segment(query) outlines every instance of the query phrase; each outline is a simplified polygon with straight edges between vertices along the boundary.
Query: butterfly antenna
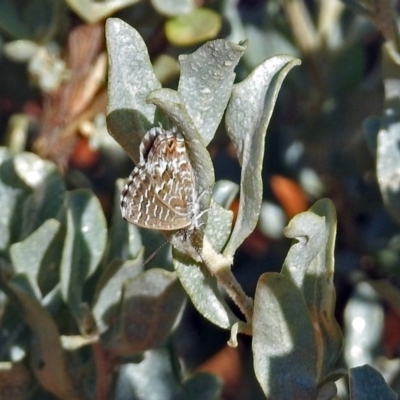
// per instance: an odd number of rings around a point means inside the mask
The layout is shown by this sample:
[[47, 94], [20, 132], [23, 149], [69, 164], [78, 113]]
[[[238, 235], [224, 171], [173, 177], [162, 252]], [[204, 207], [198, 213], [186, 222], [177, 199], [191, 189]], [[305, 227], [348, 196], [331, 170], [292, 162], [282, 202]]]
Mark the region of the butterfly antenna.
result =
[[170, 242], [170, 240], [166, 239], [156, 250], [143, 261], [142, 266], [143, 266], [149, 263], [155, 256], [164, 246]]

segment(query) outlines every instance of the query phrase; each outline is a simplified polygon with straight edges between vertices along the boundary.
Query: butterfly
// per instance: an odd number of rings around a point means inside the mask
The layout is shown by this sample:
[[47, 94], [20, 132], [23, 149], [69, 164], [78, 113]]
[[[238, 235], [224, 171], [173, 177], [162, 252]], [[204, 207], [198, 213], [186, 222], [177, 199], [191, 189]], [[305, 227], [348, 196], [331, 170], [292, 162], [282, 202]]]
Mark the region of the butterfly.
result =
[[169, 130], [158, 127], [153, 127], [145, 135], [139, 147], [140, 158], [139, 162], [131, 173], [122, 193], [120, 203], [122, 216], [128, 221], [141, 227], [169, 231], [195, 227], [200, 208], [195, 185], [195, 179], [192, 166], [187, 152], [183, 135], [174, 127]]

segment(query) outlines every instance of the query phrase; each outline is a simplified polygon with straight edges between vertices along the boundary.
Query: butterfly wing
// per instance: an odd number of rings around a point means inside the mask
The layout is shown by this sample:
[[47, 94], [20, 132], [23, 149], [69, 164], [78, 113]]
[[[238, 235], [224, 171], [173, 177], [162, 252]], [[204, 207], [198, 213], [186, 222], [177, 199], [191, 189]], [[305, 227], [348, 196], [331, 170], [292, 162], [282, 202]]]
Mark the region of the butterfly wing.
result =
[[151, 173], [150, 173], [153, 184], [156, 189], [156, 194], [162, 202], [178, 216], [185, 217], [190, 221], [193, 216], [193, 206], [195, 195], [194, 177], [191, 165], [186, 150], [183, 137], [175, 135], [168, 131], [166, 135], [160, 136], [149, 153], [147, 164], [153, 166]]
[[153, 182], [148, 172], [143, 164], [138, 164], [133, 171], [121, 195], [121, 208], [122, 216], [128, 221], [141, 227], [154, 229], [167, 230], [176, 230], [184, 228], [190, 225], [190, 220], [184, 217], [176, 216], [171, 209], [166, 206], [155, 193]]
[[175, 130], [165, 130], [161, 128], [153, 128], [144, 137], [140, 148], [141, 152], [141, 160], [131, 174], [121, 196], [121, 209], [123, 217], [132, 223], [141, 227], [164, 230], [176, 230], [188, 227], [192, 224], [195, 204], [195, 193], [194, 176], [186, 150], [183, 137]]

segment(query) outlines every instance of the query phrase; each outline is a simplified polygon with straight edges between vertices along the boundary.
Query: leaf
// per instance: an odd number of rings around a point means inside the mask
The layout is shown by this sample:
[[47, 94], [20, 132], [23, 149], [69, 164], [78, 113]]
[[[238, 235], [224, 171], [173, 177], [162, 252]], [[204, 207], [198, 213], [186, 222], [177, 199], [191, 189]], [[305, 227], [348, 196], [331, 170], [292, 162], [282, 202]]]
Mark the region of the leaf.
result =
[[23, 199], [29, 194], [30, 190], [19, 178], [15, 171], [13, 160], [10, 153], [4, 148], [0, 148], [0, 207], [1, 211], [0, 216], [0, 229], [1, 233], [0, 238], [0, 252], [5, 254], [10, 244], [18, 240], [19, 240], [22, 223], [22, 207]]
[[157, 11], [157, 12], [166, 16], [173, 16], [181, 14], [186, 14], [192, 11], [194, 7], [194, 0], [151, 0], [151, 4]]
[[369, 365], [366, 365], [350, 369], [349, 372], [350, 400], [395, 400], [398, 398], [396, 394], [385, 382], [381, 374]]
[[289, 278], [277, 273], [264, 273], [260, 278], [257, 285], [254, 302], [253, 327], [253, 340], [252, 345], [254, 356], [254, 367], [257, 378], [265, 395], [271, 400], [314, 400], [317, 392], [317, 363], [318, 359], [317, 346], [312, 320], [301, 292]]
[[213, 194], [213, 199], [219, 204], [226, 209], [229, 209], [236, 197], [239, 191], [239, 185], [233, 182], [226, 180], [220, 180], [215, 183]]
[[136, 260], [121, 261], [123, 260], [115, 260], [108, 265], [103, 272], [97, 284], [94, 303], [92, 310], [98, 329], [100, 333], [104, 332], [118, 317], [120, 310], [120, 305], [124, 284], [135, 277], [142, 272], [143, 268], [141, 257]]
[[54, 241], [60, 229], [60, 222], [50, 219], [43, 223], [40, 227], [23, 241], [12, 245], [10, 249], [10, 254], [15, 273], [19, 273], [26, 274], [31, 286], [36, 289], [36, 297], [40, 299], [42, 294], [38, 286], [38, 280], [40, 271], [50, 265], [54, 268], [52, 261], [58, 265], [59, 260], [58, 258], [50, 260], [46, 255], [48, 255], [51, 246], [54, 245]]
[[106, 34], [109, 63], [108, 96], [108, 106], [107, 125], [110, 133], [136, 164], [139, 160], [139, 146], [142, 138], [147, 130], [153, 126], [155, 117], [156, 107], [145, 102], [149, 93], [162, 87], [154, 73], [145, 43], [137, 31], [126, 23], [116, 18], [109, 18], [106, 24]]
[[197, 8], [189, 12], [183, 13], [167, 21], [165, 25], [165, 33], [167, 38], [170, 43], [176, 46], [190, 46], [209, 40], [214, 39], [220, 31], [222, 24], [222, 18], [218, 13], [210, 9], [202, 8]]
[[5, 289], [8, 295], [12, 297], [21, 307], [23, 316], [32, 333], [33, 338], [31, 349], [31, 364], [32, 370], [40, 384], [46, 389], [61, 399], [68, 400], [78, 400], [82, 398], [76, 392], [70, 377], [67, 372], [58, 329], [53, 320], [42, 306], [19, 287], [18, 283], [14, 282], [6, 285]]
[[[222, 296], [215, 278], [210, 274], [208, 270], [177, 250], [173, 249], [173, 263], [182, 284], [196, 309], [206, 318], [216, 325], [226, 329], [231, 328], [239, 319], [232, 312]], [[223, 208], [213, 200], [208, 212], [209, 216], [205, 232], [216, 252], [221, 251], [229, 237], [231, 229], [233, 214], [232, 212]]]
[[[230, 328], [240, 320], [232, 313], [221, 294], [215, 277], [205, 268], [180, 252], [174, 249], [173, 254], [174, 267], [185, 290], [191, 299], [193, 304], [202, 315], [216, 325], [226, 329]], [[225, 209], [213, 200], [208, 211], [209, 214], [205, 234], [209, 240], [215, 252], [220, 252], [225, 245], [230, 235], [233, 215], [231, 211]]]
[[105, 218], [100, 204], [98, 200], [91, 191], [84, 190], [77, 190], [70, 192], [66, 202], [67, 228], [64, 247], [62, 255], [60, 276], [61, 290], [64, 301], [67, 303], [75, 317], [79, 320], [81, 314], [80, 309], [83, 289], [86, 279], [94, 273], [101, 260], [105, 249], [107, 233]]
[[206, 228], [205, 234], [212, 242], [213, 247], [216, 252], [220, 252], [225, 245], [229, 237], [230, 236], [233, 218], [233, 212], [225, 209], [216, 202], [212, 200], [208, 213], [208, 222]]
[[342, 336], [340, 328], [334, 317], [334, 312], [336, 296], [333, 282], [334, 270], [334, 247], [336, 235], [336, 213], [333, 203], [327, 199], [322, 199], [317, 202], [306, 212], [299, 214], [292, 219], [284, 232], [287, 237], [298, 241], [293, 243], [285, 260], [281, 273], [291, 278], [294, 283], [302, 292], [312, 318], [318, 338], [319, 376], [323, 378], [329, 372], [340, 353], [342, 346]]
[[385, 92], [385, 99], [384, 114], [381, 120], [381, 128], [378, 135], [377, 160], [377, 173], [378, 181], [384, 202], [389, 211], [398, 222], [400, 221], [400, 175], [398, 166], [400, 162], [400, 150], [398, 144], [400, 140], [400, 98], [399, 94], [400, 86], [400, 57], [393, 47], [393, 44], [388, 43], [383, 46], [383, 77]]
[[202, 315], [214, 324], [227, 330], [239, 320], [232, 312], [226, 303], [218, 288], [216, 280], [206, 269], [193, 261], [192, 259], [173, 249], [173, 260], [175, 269], [186, 292], [189, 296], [193, 304]]
[[197, 130], [203, 138], [205, 145], [210, 143], [221, 120], [231, 94], [233, 83], [235, 78], [234, 69], [238, 63], [246, 48], [246, 45], [240, 45], [224, 40], [220, 39], [208, 42], [193, 53], [189, 55], [180, 55], [179, 59], [181, 66], [181, 75], [178, 88], [178, 92], [187, 111]]
[[126, 356], [140, 353], [161, 345], [174, 328], [179, 320], [183, 311], [186, 298], [176, 274], [160, 269], [154, 268], [137, 275], [134, 279], [125, 282], [118, 321], [116, 325], [105, 337], [107, 347], [112, 350], [114, 354]]
[[144, 354], [144, 360], [138, 364], [126, 364], [120, 368], [116, 383], [116, 387], [114, 396], [115, 400], [122, 400], [126, 399], [135, 400], [149, 399], [184, 400], [183, 390], [180, 386], [173, 367], [171, 364], [171, 356], [165, 348], [150, 350]]
[[224, 252], [225, 256], [232, 257], [239, 246], [254, 229], [257, 223], [262, 199], [262, 183], [261, 172], [263, 164], [264, 150], [264, 141], [267, 127], [282, 83], [287, 74], [295, 65], [299, 65], [300, 61], [290, 56], [276, 56], [265, 61], [254, 69], [252, 73], [243, 81], [235, 85], [227, 108], [225, 121], [227, 132], [235, 147], [242, 169], [240, 189], [241, 193], [237, 220], [230, 240]]
[[98, 22], [113, 14], [117, 11], [136, 3], [140, 0], [110, 0], [101, 2], [94, 0], [66, 0], [70, 8], [75, 12], [84, 20], [89, 23], [93, 23]]
[[33, 153], [20, 153], [14, 157], [14, 164], [16, 173], [25, 184], [32, 189], [32, 193], [26, 199], [24, 203], [22, 231], [22, 235], [21, 239], [25, 238], [42, 224], [45, 220], [53, 218], [54, 219], [59, 218], [59, 214], [63, 206], [63, 202], [65, 193], [65, 183], [63, 178], [53, 163], [42, 159]]

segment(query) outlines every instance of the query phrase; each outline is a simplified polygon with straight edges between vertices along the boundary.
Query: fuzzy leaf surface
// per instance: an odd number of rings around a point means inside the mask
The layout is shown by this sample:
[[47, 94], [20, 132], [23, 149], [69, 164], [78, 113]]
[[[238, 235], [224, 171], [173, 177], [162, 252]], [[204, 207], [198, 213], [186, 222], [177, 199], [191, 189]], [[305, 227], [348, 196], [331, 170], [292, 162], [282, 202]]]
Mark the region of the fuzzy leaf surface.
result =
[[254, 229], [258, 220], [262, 199], [262, 181], [261, 174], [263, 163], [266, 130], [282, 83], [288, 72], [295, 66], [300, 64], [299, 60], [289, 56], [277, 56], [265, 61], [255, 68], [247, 78], [234, 86], [226, 112], [225, 123], [227, 132], [235, 147], [242, 170], [240, 188], [240, 199], [238, 215], [231, 238], [224, 252], [225, 256], [233, 256], [236, 250], [243, 241]]
[[99, 201], [92, 192], [81, 189], [69, 192], [66, 204], [66, 220], [67, 229], [62, 256], [60, 275], [61, 290], [64, 301], [67, 303], [75, 317], [79, 320], [81, 316], [80, 305], [82, 301], [82, 297], [83, 289], [86, 279], [94, 273], [99, 264], [105, 250], [107, 231], [105, 218]]
[[104, 270], [96, 286], [94, 306], [91, 308], [98, 328], [101, 333], [117, 319], [120, 311], [120, 304], [125, 283], [136, 277], [143, 269], [141, 257], [136, 260], [132, 260], [124, 261], [116, 259], [109, 264]]
[[61, 224], [56, 220], [51, 219], [46, 221], [35, 231], [23, 241], [12, 245], [10, 249], [10, 253], [15, 273], [22, 273], [26, 275], [30, 282], [31, 286], [35, 288], [37, 292], [37, 296], [35, 297], [41, 298], [42, 294], [38, 286], [38, 279], [41, 270], [48, 270], [50, 265], [52, 267], [57, 266], [59, 261], [58, 257], [55, 259], [49, 259], [48, 254], [51, 246], [53, 246]]
[[108, 98], [108, 106], [107, 125], [110, 133], [136, 164], [139, 160], [139, 147], [142, 137], [154, 125], [156, 106], [146, 103], [146, 98], [151, 91], [161, 88], [161, 84], [155, 76], [145, 43], [139, 33], [129, 25], [117, 18], [109, 18], [106, 24], [106, 38], [109, 61]]
[[112, 348], [114, 353], [120, 355], [129, 355], [138, 354], [161, 345], [174, 328], [181, 316], [187, 298], [175, 273], [155, 268], [142, 272], [124, 284], [120, 311], [117, 324], [107, 337], [108, 347]]
[[342, 348], [342, 337], [341, 330], [334, 316], [336, 294], [333, 282], [334, 270], [334, 249], [336, 234], [336, 213], [333, 203], [327, 199], [322, 199], [317, 202], [306, 212], [296, 215], [285, 229], [284, 232], [287, 237], [294, 239], [293, 243], [282, 268], [282, 274], [292, 279], [295, 284], [302, 292], [317, 331], [319, 347], [318, 375], [322, 378], [330, 371]]
[[254, 303], [253, 326], [253, 340], [252, 344], [254, 357], [254, 367], [257, 378], [265, 395], [271, 400], [314, 400], [317, 392], [317, 345], [311, 317], [301, 292], [289, 278], [281, 274], [275, 273], [265, 273], [260, 278], [257, 285]]
[[[31, 364], [31, 368], [37, 379], [44, 388], [63, 400], [72, 399], [77, 400], [82, 399], [78, 394], [74, 387], [66, 367], [58, 329], [54, 321], [43, 307], [33, 298], [20, 287], [26, 285], [22, 282], [15, 281], [12, 283], [8, 283], [5, 289], [8, 295], [14, 299], [21, 308], [23, 316], [32, 333]], [[20, 279], [24, 279], [21, 275]]]
[[32, 192], [24, 201], [22, 233], [22, 238], [24, 238], [35, 230], [46, 220], [52, 218], [59, 219], [63, 203], [65, 192], [65, 183], [63, 178], [53, 163], [42, 159], [33, 153], [20, 153], [14, 157], [14, 164], [16, 173], [25, 184], [31, 188]]
[[225, 40], [220, 39], [208, 42], [193, 53], [189, 55], [181, 55], [179, 59], [181, 66], [181, 75], [179, 83], [178, 90], [188, 114], [202, 137], [206, 146], [211, 141], [220, 122], [230, 97], [235, 76], [234, 70], [245, 50], [246, 46], [239, 45]]

